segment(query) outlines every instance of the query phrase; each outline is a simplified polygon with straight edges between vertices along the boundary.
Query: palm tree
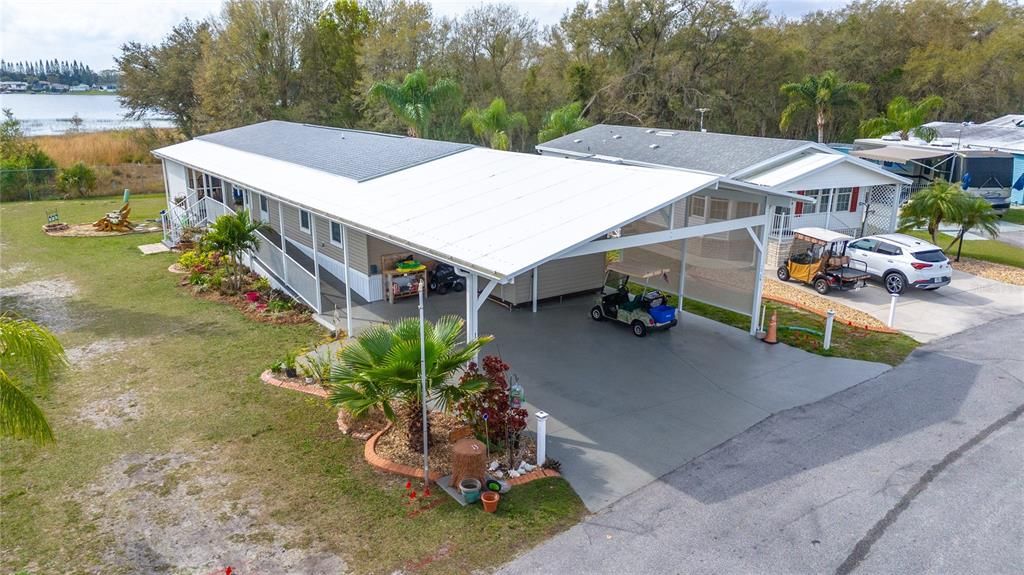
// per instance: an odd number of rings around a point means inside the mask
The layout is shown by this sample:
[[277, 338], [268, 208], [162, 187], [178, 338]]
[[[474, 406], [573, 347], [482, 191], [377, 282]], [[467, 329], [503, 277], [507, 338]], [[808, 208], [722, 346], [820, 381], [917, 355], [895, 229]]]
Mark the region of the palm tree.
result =
[[544, 125], [538, 133], [538, 141], [542, 143], [589, 127], [591, 123], [582, 116], [582, 104], [578, 102], [573, 102], [551, 112], [547, 117]]
[[787, 130], [795, 115], [805, 111], [814, 112], [817, 128], [817, 142], [824, 142], [824, 128], [832, 121], [835, 109], [846, 107], [853, 107], [859, 105], [859, 97], [868, 91], [869, 85], [859, 82], [848, 82], [841, 79], [835, 71], [829, 70], [819, 76], [808, 75], [801, 82], [783, 84], [780, 89], [781, 93], [789, 97], [790, 103], [782, 112], [779, 126], [782, 131]]
[[482, 143], [494, 149], [506, 151], [510, 149], [510, 133], [527, 128], [527, 119], [522, 113], [510, 112], [503, 98], [498, 97], [493, 99], [489, 106], [483, 109], [471, 108], [465, 112], [462, 118], [463, 124], [469, 126], [477, 137], [481, 138]]
[[[411, 449], [419, 449], [422, 445], [424, 431], [421, 420], [420, 325], [418, 318], [406, 318], [393, 325], [383, 324], [373, 326], [364, 331], [352, 342], [342, 348], [331, 372], [327, 385], [330, 390], [329, 401], [357, 416], [378, 408], [393, 423], [401, 417], [406, 422]], [[464, 323], [459, 316], [445, 316], [434, 322], [424, 322], [424, 329], [427, 385], [427, 400], [443, 411], [450, 411], [459, 401], [486, 388], [488, 384], [484, 379], [471, 379], [459, 383], [456, 376], [482, 347], [493, 340], [492, 336], [481, 337], [463, 346], [459, 345]], [[400, 404], [400, 413], [395, 412], [392, 403]]]
[[943, 99], [938, 96], [930, 96], [914, 104], [904, 97], [900, 96], [895, 98], [888, 104], [884, 115], [863, 121], [860, 126], [861, 137], [876, 138], [895, 132], [899, 133], [901, 140], [908, 140], [911, 134], [918, 138], [929, 142], [939, 135], [937, 130], [923, 125], [931, 113], [943, 105]]
[[243, 253], [258, 249], [260, 241], [257, 231], [264, 225], [260, 222], [252, 220], [247, 209], [243, 209], [233, 214], [228, 214], [218, 217], [204, 237], [203, 241], [207, 247], [225, 254], [229, 256], [234, 288], [239, 289], [242, 277], [240, 261]]
[[410, 136], [428, 138], [434, 113], [447, 101], [455, 98], [459, 92], [457, 84], [451, 80], [443, 78], [438, 80], [431, 86], [425, 72], [421, 68], [406, 75], [401, 84], [378, 82], [371, 87], [369, 92], [372, 97], [384, 100], [400, 120], [406, 124]]
[[44, 384], [48, 382], [56, 368], [66, 363], [63, 347], [53, 334], [43, 327], [31, 321], [4, 315], [0, 317], [0, 436], [30, 439], [38, 443], [52, 442], [54, 437], [42, 411], [20, 387], [13, 371], [31, 372], [37, 384]]
[[979, 228], [994, 239], [999, 233], [999, 216], [986, 199], [964, 193], [958, 211], [959, 232], [946, 249], [951, 249], [953, 245], [959, 243], [955, 260], [959, 263], [965, 234], [972, 229]]
[[933, 244], [937, 244], [937, 235], [940, 224], [944, 221], [958, 221], [965, 194], [959, 184], [954, 184], [939, 178], [926, 188], [915, 193], [900, 212], [900, 229], [904, 230], [925, 227], [930, 235]]

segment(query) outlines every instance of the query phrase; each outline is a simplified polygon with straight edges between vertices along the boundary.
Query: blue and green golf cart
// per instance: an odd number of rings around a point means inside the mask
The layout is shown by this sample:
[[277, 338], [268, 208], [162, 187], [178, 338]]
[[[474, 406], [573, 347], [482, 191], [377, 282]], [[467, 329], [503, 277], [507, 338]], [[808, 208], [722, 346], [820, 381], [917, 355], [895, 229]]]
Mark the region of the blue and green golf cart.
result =
[[[676, 309], [668, 305], [663, 294], [649, 286], [649, 279], [659, 277], [667, 278], [668, 269], [652, 268], [637, 264], [622, 262], [614, 262], [607, 265], [604, 285], [598, 304], [591, 309], [590, 316], [597, 321], [608, 319], [629, 325], [634, 335], [638, 337], [645, 337], [649, 331], [670, 328], [677, 325]], [[643, 288], [640, 294], [632, 294], [629, 289], [630, 280], [642, 282]]]

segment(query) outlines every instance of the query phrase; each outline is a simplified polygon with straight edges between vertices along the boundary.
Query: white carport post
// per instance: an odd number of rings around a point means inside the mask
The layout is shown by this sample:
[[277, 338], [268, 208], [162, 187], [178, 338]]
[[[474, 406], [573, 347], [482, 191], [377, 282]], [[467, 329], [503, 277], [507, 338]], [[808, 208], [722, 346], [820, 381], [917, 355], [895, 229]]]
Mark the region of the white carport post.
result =
[[684, 303], [684, 294], [686, 269], [687, 239], [680, 240], [680, 269], [679, 280], [678, 301], [677, 306], [679, 311], [683, 311]]
[[531, 290], [532, 302], [532, 312], [535, 313], [537, 312], [538, 304], [538, 267], [534, 267], [532, 271], [532, 286]]
[[344, 267], [345, 299], [346, 311], [346, 333], [347, 337], [352, 337], [352, 319], [351, 296], [350, 282], [349, 259], [349, 239], [347, 235], [347, 226], [341, 223], [342, 240]]
[[471, 272], [467, 272], [466, 277], [466, 340], [467, 344], [475, 339], [477, 314], [478, 309], [476, 304], [477, 294], [478, 277], [476, 273]]
[[322, 303], [321, 286], [319, 268], [319, 256], [317, 232], [317, 216], [310, 214], [311, 235], [311, 239], [313, 246], [313, 256], [314, 276], [316, 284], [316, 309], [317, 313], [322, 313]]
[[770, 223], [775, 204], [765, 199], [765, 216], [760, 238], [758, 238], [751, 227], [746, 228], [757, 249], [754, 292], [751, 314], [750, 335], [756, 335], [758, 329], [764, 278], [764, 271]]

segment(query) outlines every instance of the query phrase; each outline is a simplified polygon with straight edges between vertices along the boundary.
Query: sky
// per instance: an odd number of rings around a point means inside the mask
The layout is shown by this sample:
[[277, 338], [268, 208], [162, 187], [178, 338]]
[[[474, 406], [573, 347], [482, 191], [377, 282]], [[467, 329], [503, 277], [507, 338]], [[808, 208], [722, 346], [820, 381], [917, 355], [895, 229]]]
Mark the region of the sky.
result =
[[[221, 0], [0, 0], [0, 58], [9, 61], [38, 60], [43, 59], [78, 60], [98, 71], [115, 67], [114, 56], [118, 54], [121, 45], [130, 41], [152, 44], [158, 43], [173, 25], [185, 18], [201, 19], [218, 12]], [[506, 0], [531, 14], [542, 26], [554, 24], [577, 0]], [[834, 9], [845, 4], [847, 0], [766, 0], [773, 13], [794, 17], [819, 9]], [[470, 8], [491, 0], [427, 0], [433, 5], [435, 15], [455, 16]]]

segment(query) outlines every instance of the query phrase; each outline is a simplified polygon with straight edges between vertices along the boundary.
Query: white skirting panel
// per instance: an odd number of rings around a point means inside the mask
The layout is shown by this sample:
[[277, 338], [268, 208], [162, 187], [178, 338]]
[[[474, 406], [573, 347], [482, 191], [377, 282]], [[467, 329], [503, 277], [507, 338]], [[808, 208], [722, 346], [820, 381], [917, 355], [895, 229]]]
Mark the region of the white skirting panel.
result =
[[[365, 300], [371, 302], [383, 300], [382, 281], [381, 274], [369, 276], [353, 268], [350, 272], [351, 289]], [[345, 276], [345, 267], [343, 263], [323, 254], [318, 254], [318, 262], [320, 266], [344, 282]], [[311, 249], [300, 246], [302, 250], [312, 257]]]

